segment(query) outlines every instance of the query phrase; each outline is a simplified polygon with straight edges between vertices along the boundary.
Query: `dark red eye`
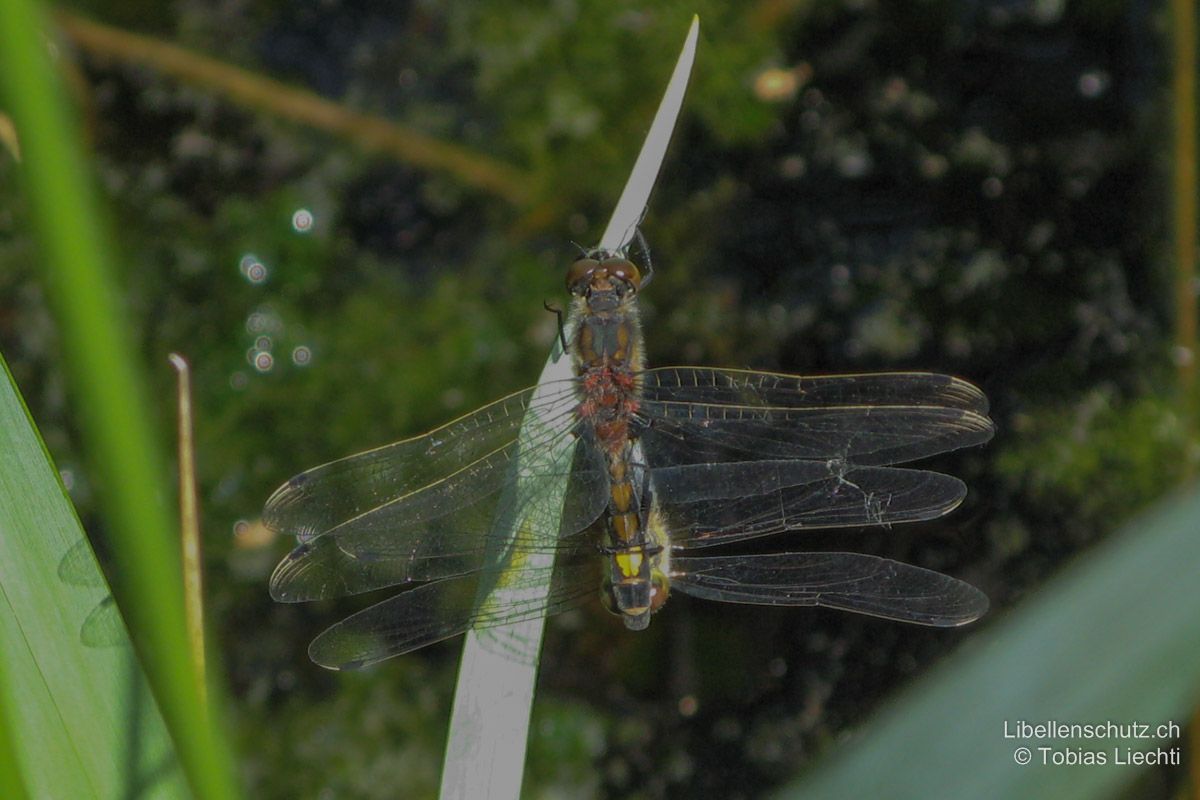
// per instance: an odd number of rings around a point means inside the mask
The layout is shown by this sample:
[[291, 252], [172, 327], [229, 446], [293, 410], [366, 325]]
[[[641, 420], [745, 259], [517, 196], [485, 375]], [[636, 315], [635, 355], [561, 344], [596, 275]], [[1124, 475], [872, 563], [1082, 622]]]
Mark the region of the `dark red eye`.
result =
[[641, 282], [640, 272], [634, 264], [626, 258], [607, 258], [599, 265], [605, 269], [609, 276], [620, 280], [630, 285], [636, 290], [640, 288]]
[[571, 264], [566, 277], [566, 288], [572, 295], [581, 295], [586, 285], [591, 279], [593, 273], [600, 266], [600, 262], [595, 259], [585, 257], [578, 259]]

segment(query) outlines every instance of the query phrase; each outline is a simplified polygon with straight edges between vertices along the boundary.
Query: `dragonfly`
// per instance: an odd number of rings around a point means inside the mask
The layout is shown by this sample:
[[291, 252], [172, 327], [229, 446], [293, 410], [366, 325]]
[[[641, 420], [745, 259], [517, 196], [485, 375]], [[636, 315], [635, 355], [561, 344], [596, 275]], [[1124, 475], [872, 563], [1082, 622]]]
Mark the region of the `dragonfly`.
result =
[[673, 591], [709, 600], [777, 606], [820, 606], [928, 626], [960, 626], [985, 614], [989, 600], [976, 587], [946, 574], [866, 553], [786, 550], [767, 554], [721, 554], [724, 545], [786, 533], [789, 546], [805, 531], [900, 524], [940, 518], [962, 503], [967, 487], [955, 476], [899, 465], [990, 440], [994, 430], [984, 392], [965, 380], [928, 371], [814, 376], [694, 366], [646, 368], [636, 298], [649, 280], [623, 251], [592, 250], [572, 262], [565, 281], [573, 303], [559, 336], [573, 361], [574, 377], [516, 392], [427, 433], [312, 468], [285, 482], [265, 504], [263, 523], [298, 540], [270, 577], [271, 596], [281, 602], [313, 601], [397, 587], [397, 593], [329, 627], [310, 644], [309, 656], [330, 669], [356, 669], [461, 634], [566, 611], [598, 598], [632, 630], [645, 629]]

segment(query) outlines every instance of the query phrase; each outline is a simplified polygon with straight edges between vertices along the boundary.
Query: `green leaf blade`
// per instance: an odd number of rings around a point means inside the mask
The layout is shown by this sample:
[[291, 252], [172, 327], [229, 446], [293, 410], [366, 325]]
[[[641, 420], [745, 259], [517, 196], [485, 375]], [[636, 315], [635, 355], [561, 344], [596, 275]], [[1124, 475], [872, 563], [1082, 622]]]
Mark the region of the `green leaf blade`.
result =
[[0, 7], [0, 95], [20, 138], [22, 183], [39, 252], [37, 261], [55, 317], [72, 394], [77, 405], [91, 477], [101, 488], [99, 495], [120, 577], [117, 593], [136, 637], [138, 656], [155, 693], [193, 790], [202, 798], [236, 797], [231, 758], [209, 723], [196, 687], [196, 671], [190, 660], [184, 624], [179, 551], [173, 533], [179, 529], [166, 500], [171, 494], [163, 479], [168, 474], [153, 424], [144, 378], [122, 312], [109, 241], [76, 124], [51, 61], [47, 42], [54, 38], [40, 6], [33, 0], [6, 0]]
[[[1036, 739], [1009, 736], [1019, 723], [1144, 723], [1155, 726], [1174, 722], [1182, 730], [1200, 695], [1200, 592], [1196, 591], [1196, 564], [1200, 563], [1200, 494], [1171, 500], [1139, 518], [1084, 557], [937, 668], [869, 723], [858, 738], [778, 797], [830, 798], [884, 796], [895, 798], [964, 797], [1087, 798], [1114, 795], [1140, 775], [1137, 767], [1114, 763], [1124, 752], [1177, 747], [1178, 741], [1132, 738]], [[1041, 747], [1104, 752], [1105, 766], [1043, 765]], [[1015, 750], [1028, 747], [1034, 763], [1017, 764]]]
[[[84, 623], [109, 592], [87, 544], [77, 518], [5, 368], [0, 380], [0, 551], [0, 649], [5, 655], [2, 704], [11, 722], [13, 755], [20, 778], [32, 797], [126, 797], [169, 798], [189, 796], [173, 747], [117, 615], [116, 626], [122, 638], [103, 647], [87, 647], [80, 636]], [[85, 553], [70, 581], [60, 578], [60, 566], [69, 553]]]

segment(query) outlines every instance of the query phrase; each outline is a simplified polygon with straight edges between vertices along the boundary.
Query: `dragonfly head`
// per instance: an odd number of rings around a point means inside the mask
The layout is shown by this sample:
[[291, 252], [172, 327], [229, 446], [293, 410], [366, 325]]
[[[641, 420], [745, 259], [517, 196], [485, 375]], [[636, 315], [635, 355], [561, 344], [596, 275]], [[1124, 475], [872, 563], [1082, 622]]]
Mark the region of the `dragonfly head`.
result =
[[626, 258], [599, 251], [574, 261], [567, 272], [566, 287], [573, 296], [583, 299], [591, 311], [603, 311], [615, 309], [635, 297], [642, 284], [642, 277], [637, 267]]

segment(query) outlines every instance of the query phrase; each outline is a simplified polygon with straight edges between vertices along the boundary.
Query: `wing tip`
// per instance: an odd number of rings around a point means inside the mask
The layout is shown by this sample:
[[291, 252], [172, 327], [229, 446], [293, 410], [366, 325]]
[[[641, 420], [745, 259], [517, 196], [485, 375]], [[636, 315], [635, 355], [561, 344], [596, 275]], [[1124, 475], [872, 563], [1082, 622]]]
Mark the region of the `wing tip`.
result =
[[946, 606], [953, 609], [937, 614], [931, 614], [928, 619], [914, 621], [931, 627], [948, 628], [961, 627], [972, 623], [985, 616], [990, 609], [990, 600], [986, 594], [975, 586], [952, 576], [942, 574], [942, 578], [946, 581], [946, 588], [942, 598]]
[[303, 573], [304, 569], [302, 563], [312, 551], [312, 546], [307, 543], [302, 543], [291, 551], [276, 565], [269, 579], [268, 587], [271, 598], [276, 602], [292, 603], [303, 602], [320, 598], [309, 593], [299, 593], [288, 588], [288, 584], [291, 578]]
[[359, 671], [383, 659], [372, 659], [364, 657], [359, 653], [349, 658], [346, 652], [339, 654], [335, 652], [338, 648], [336, 644], [330, 644], [330, 634], [339, 629], [340, 623], [324, 631], [311, 641], [307, 649], [307, 654], [312, 662], [325, 669], [336, 672], [344, 672]]

